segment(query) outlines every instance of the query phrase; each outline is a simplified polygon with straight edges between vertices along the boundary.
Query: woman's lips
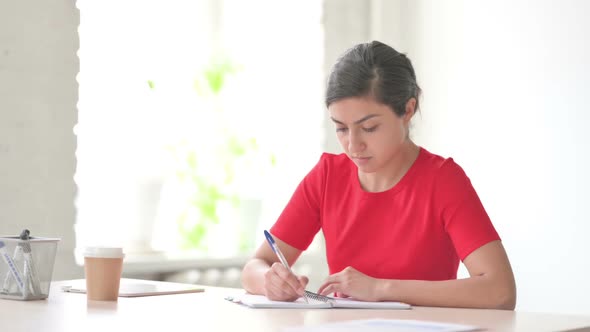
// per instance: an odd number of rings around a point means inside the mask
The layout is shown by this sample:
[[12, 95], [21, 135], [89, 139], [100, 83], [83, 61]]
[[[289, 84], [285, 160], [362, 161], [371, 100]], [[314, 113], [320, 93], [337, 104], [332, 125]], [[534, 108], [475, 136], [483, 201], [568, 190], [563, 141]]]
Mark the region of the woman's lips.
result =
[[372, 158], [370, 157], [352, 157], [353, 161], [358, 165], [363, 165], [367, 163]]

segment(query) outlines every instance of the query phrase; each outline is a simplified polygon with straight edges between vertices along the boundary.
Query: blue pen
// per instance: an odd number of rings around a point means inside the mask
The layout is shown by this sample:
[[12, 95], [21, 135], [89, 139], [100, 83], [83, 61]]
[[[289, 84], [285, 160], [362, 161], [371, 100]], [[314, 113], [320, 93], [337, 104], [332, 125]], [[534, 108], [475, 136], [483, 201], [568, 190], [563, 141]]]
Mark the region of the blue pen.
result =
[[[286, 259], [276, 244], [273, 237], [271, 235], [268, 231], [264, 230], [264, 233], [267, 240], [271, 248], [277, 256], [282, 264], [293, 274], [294, 274], [289, 265]], [[307, 304], [308, 303], [309, 303], [306, 295], [304, 291], [303, 299], [304, 298]]]

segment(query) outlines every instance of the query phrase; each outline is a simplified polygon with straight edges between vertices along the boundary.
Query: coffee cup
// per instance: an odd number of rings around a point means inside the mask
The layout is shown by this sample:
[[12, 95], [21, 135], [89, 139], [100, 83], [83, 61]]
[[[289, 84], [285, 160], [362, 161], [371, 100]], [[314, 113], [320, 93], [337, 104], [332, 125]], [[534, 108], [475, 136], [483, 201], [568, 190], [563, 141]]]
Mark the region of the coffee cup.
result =
[[87, 299], [98, 301], [117, 301], [118, 297], [124, 254], [122, 248], [108, 247], [87, 247], [84, 252], [84, 265], [86, 284]]

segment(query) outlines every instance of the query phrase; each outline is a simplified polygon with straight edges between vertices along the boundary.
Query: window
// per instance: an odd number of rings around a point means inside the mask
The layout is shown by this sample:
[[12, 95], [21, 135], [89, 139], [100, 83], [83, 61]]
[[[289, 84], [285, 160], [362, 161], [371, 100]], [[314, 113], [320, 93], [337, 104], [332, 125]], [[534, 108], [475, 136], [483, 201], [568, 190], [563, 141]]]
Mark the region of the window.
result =
[[[78, 248], [93, 244], [122, 245], [129, 254], [194, 250], [199, 254], [216, 257], [225, 257], [252, 250], [255, 243], [262, 241], [261, 230], [274, 222], [298, 183], [319, 158], [322, 127], [323, 97], [321, 2], [311, 1], [230, 0], [222, 1], [96, 1], [80, 0], [78, 4], [80, 15], [79, 123], [76, 127], [78, 168], [75, 177], [78, 186], [76, 234]], [[211, 223], [204, 222], [208, 217], [215, 216]]]

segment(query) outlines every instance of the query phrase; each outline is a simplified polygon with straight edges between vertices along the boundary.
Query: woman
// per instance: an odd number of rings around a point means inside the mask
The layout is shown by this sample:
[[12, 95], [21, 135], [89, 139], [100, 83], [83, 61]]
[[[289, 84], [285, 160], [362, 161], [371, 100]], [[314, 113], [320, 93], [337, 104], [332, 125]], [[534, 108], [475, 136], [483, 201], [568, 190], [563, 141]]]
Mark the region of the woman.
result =
[[[440, 157], [414, 144], [409, 135], [410, 121], [419, 108], [420, 91], [411, 62], [405, 55], [382, 43], [376, 41], [351, 47], [336, 63], [329, 78], [326, 96], [326, 104], [330, 117], [335, 124], [337, 137], [345, 153], [340, 155], [325, 154], [299, 185], [288, 204], [270, 231], [291, 266], [311, 242], [319, 229], [323, 231], [330, 274], [317, 292], [323, 295], [333, 294], [368, 301], [399, 301], [415, 305], [505, 309], [513, 310], [516, 302], [515, 282], [509, 261], [499, 237], [466, 174], [452, 159]], [[294, 275], [280, 263], [269, 246], [264, 242], [243, 269], [242, 282], [247, 292], [265, 295], [272, 300], [292, 301], [301, 296], [308, 281], [307, 277]], [[470, 278], [457, 280], [456, 275], [460, 259], [470, 273]]]

